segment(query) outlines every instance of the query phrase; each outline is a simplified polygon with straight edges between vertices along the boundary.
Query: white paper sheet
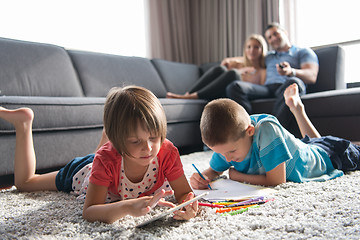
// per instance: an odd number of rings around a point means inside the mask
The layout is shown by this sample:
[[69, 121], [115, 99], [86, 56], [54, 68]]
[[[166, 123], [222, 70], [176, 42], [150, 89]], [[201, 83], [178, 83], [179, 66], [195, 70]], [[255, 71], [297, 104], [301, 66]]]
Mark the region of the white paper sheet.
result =
[[209, 201], [214, 200], [214, 201], [219, 200], [234, 200], [253, 197], [256, 196], [266, 196], [276, 191], [272, 188], [264, 187], [242, 183], [228, 179], [219, 179], [210, 183], [213, 190], [208, 189], [204, 190], [198, 190], [194, 189], [195, 195], [199, 195], [205, 192], [210, 192], [204, 199]]

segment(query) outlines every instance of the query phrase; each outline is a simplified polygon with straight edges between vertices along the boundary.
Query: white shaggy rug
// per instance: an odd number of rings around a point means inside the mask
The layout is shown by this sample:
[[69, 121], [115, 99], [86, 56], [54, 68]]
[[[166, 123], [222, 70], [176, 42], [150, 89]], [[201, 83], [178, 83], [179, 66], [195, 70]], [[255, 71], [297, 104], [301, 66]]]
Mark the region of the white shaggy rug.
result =
[[[162, 211], [161, 208], [157, 208], [146, 216], [137, 218], [127, 217], [112, 224], [97, 223], [90, 223], [82, 219], [82, 203], [76, 200], [74, 196], [65, 193], [55, 192], [20, 193], [14, 188], [0, 192], [0, 239], [360, 239], [360, 171], [326, 182], [304, 183], [287, 183], [276, 187], [277, 192], [273, 194], [275, 201], [269, 202], [257, 208], [235, 216], [222, 216], [215, 214], [213, 209], [203, 207], [198, 217], [187, 221], [175, 221], [170, 216], [156, 222], [147, 227], [140, 229], [134, 228], [135, 225]], [[212, 152], [200, 152], [181, 156], [187, 176], [195, 172], [190, 163], [195, 163], [200, 170], [206, 169]]]

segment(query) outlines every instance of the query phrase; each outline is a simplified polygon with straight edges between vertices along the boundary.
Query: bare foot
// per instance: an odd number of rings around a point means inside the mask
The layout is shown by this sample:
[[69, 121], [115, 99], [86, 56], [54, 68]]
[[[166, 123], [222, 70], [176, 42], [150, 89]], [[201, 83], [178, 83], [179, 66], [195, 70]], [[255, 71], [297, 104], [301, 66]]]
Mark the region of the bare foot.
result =
[[198, 96], [196, 92], [192, 93], [188, 93], [181, 95], [182, 94], [177, 94], [169, 92], [168, 92], [166, 96], [168, 98], [183, 99], [198, 99]]
[[7, 108], [0, 107], [0, 118], [1, 118], [9, 122], [14, 125], [15, 128], [22, 125], [29, 123], [32, 124], [33, 118], [34, 118], [34, 114], [32, 110], [29, 108], [21, 108], [13, 110], [5, 109]]
[[304, 106], [299, 95], [298, 85], [294, 83], [293, 85], [288, 86], [284, 92], [284, 96], [286, 105], [289, 107], [292, 112], [301, 110], [305, 107]]

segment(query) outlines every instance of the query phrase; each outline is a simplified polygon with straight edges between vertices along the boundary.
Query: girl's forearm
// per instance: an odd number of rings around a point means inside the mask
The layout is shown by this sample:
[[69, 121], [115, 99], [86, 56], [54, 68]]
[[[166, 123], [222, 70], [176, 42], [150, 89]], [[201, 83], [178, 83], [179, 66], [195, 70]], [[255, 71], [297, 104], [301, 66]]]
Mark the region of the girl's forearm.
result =
[[128, 200], [124, 200], [126, 201], [122, 201], [111, 203], [94, 205], [90, 206], [83, 211], [83, 218], [91, 222], [98, 221], [106, 223], [112, 223], [119, 219], [123, 218], [124, 217], [129, 214], [129, 207]]

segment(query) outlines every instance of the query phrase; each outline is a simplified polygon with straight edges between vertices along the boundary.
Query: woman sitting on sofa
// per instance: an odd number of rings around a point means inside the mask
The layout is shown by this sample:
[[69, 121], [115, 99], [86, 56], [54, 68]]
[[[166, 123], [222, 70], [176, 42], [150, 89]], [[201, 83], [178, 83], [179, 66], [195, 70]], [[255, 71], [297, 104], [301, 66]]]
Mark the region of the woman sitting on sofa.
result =
[[267, 47], [265, 39], [261, 35], [253, 34], [246, 41], [244, 45], [244, 56], [226, 58], [222, 61], [220, 66], [213, 67], [204, 74], [191, 88], [187, 93], [182, 95], [169, 92], [167, 94], [167, 98], [198, 99], [212, 100], [218, 98], [225, 97], [225, 89], [228, 84], [235, 80], [239, 80], [259, 84], [264, 84], [266, 76], [266, 72], [264, 60], [267, 51]]

